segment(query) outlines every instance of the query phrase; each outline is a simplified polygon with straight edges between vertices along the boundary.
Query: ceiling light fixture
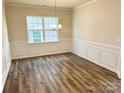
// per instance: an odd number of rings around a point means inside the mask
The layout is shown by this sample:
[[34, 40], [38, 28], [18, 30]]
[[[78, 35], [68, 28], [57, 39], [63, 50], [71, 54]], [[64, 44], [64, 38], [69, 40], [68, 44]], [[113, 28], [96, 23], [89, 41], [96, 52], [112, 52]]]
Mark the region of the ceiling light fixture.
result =
[[[51, 30], [55, 29], [54, 30], [62, 29], [62, 24], [56, 24], [52, 25], [53, 24], [49, 25], [49, 29], [53, 29]], [[55, 5], [54, 10], [55, 8], [54, 12], [55, 10], [55, 18], [57, 18], [57, 10], [56, 12], [57, 9], [56, 4], [56, 0], [55, 1]]]

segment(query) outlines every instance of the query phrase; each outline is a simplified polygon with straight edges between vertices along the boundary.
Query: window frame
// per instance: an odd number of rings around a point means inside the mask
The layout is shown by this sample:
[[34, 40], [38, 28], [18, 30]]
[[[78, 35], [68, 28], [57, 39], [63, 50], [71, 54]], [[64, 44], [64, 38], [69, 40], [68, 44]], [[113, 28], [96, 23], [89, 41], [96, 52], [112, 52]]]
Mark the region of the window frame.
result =
[[57, 18], [58, 22], [59, 25], [59, 17], [57, 16], [58, 17], [52, 16], [39, 16], [31, 15], [29, 16], [36, 17], [41, 17], [43, 23], [42, 28], [44, 29], [40, 32], [43, 32], [43, 43], [42, 41], [40, 42], [28, 42], [30, 41], [29, 38], [29, 33], [27, 21], [27, 17], [30, 15], [26, 16], [26, 24], [27, 36], [28, 44], [39, 44], [52, 43], [56, 43], [60, 41], [60, 34], [59, 29], [54, 31], [57, 31], [57, 40], [55, 41], [46, 41], [45, 38], [45, 32], [46, 30], [44, 28], [44, 19], [45, 17], [52, 18]]

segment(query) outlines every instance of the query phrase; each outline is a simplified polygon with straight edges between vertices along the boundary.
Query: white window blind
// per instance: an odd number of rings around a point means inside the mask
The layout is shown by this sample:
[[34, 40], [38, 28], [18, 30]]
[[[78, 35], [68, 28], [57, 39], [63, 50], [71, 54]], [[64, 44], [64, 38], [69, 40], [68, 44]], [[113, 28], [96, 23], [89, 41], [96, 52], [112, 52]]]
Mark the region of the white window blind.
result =
[[48, 17], [34, 16], [27, 16], [27, 23], [28, 37], [29, 43], [36, 43], [49, 42], [53, 42], [58, 41], [58, 35], [59, 37], [58, 33], [58, 29], [51, 29], [50, 30], [49, 25], [58, 25], [58, 18], [56, 17]]

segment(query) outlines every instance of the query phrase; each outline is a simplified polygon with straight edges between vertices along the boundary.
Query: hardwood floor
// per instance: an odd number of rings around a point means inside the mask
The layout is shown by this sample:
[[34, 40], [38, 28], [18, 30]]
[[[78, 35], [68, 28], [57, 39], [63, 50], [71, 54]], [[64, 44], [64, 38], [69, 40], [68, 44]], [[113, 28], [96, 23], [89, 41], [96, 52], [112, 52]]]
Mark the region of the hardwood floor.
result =
[[12, 64], [5, 87], [3, 93], [121, 93], [120, 90], [121, 88], [120, 83], [121, 83], [119, 79], [117, 78], [116, 74], [99, 66], [92, 63], [75, 55], [71, 53], [65, 53], [63, 54], [59, 54], [47, 56], [39, 57], [35, 57], [22, 59], [14, 60], [14, 62]]

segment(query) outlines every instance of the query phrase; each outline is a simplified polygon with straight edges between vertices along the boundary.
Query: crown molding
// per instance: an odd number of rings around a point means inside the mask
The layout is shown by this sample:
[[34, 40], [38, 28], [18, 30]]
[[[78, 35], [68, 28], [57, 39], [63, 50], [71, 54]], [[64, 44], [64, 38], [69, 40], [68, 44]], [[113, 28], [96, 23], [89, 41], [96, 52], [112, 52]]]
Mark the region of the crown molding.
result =
[[[43, 6], [30, 4], [22, 4], [18, 3], [6, 2], [5, 5], [8, 6], [12, 6], [23, 7], [27, 7], [31, 8], [29, 7], [36, 8], [49, 9], [54, 9], [56, 7], [48, 6]], [[68, 8], [64, 7], [57, 7], [57, 9], [62, 10], [72, 10], [74, 8], [70, 8], [66, 7]]]
[[97, 1], [99, 0], [92, 0], [90, 1], [89, 1], [85, 3], [73, 8], [73, 9], [77, 9], [83, 7], [84, 7], [91, 4], [96, 2]]
[[[18, 3], [8, 2], [6, 0], [5, 5], [7, 6], [11, 6], [24, 7], [31, 7], [36, 8], [49, 9], [54, 9], [54, 7], [52, 6], [44, 6], [46, 7], [43, 6], [30, 4], [22, 4]], [[73, 8], [65, 7], [57, 7], [57, 9], [64, 10], [72, 10], [77, 9], [83, 7], [84, 7], [97, 1], [99, 0], [92, 0], [90, 1], [89, 1], [78, 6], [72, 7]]]

